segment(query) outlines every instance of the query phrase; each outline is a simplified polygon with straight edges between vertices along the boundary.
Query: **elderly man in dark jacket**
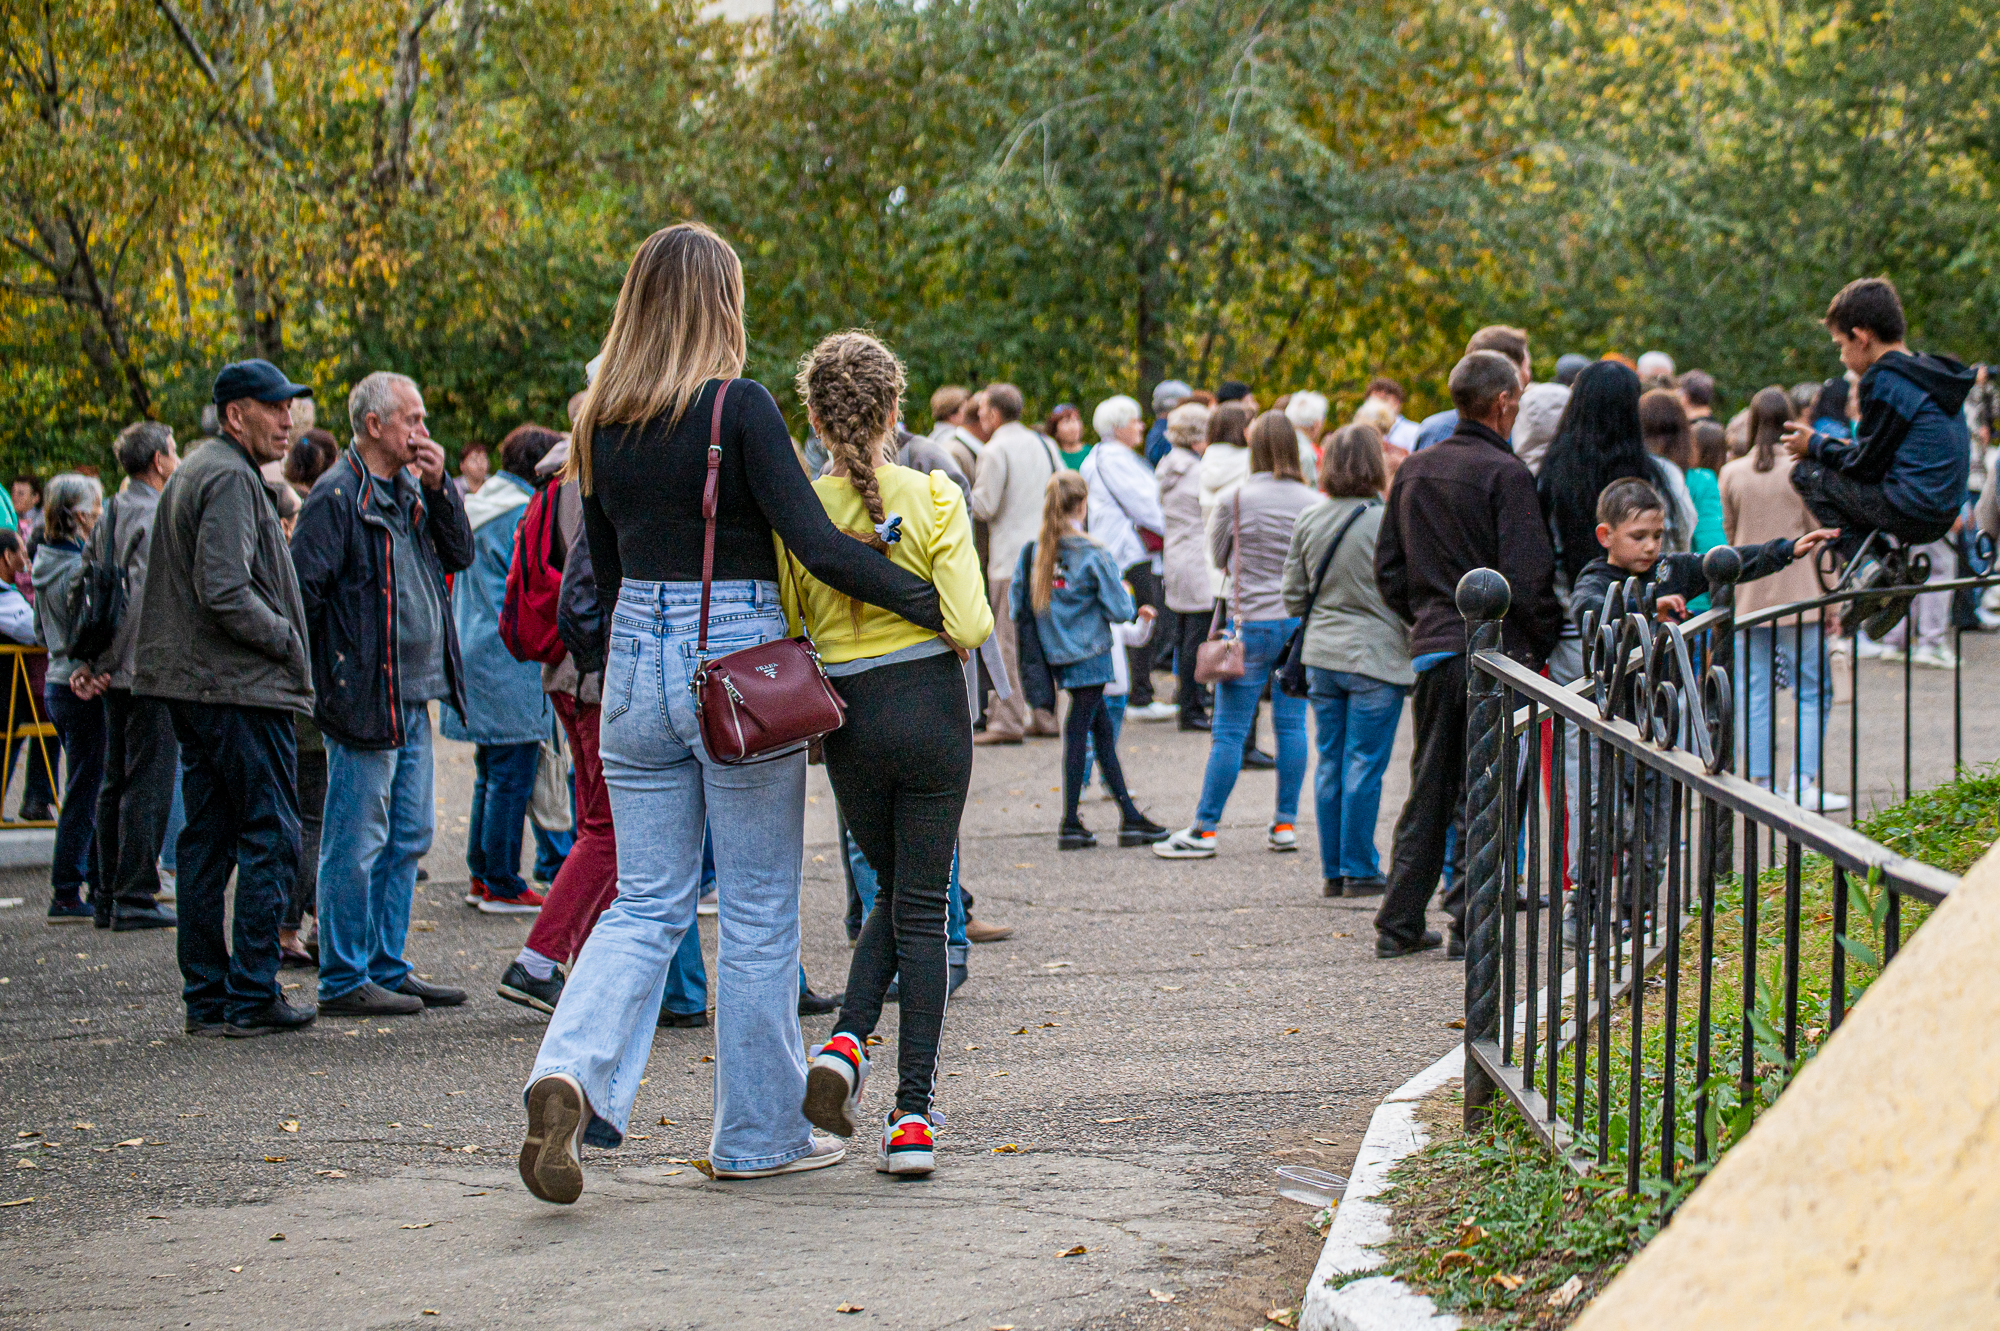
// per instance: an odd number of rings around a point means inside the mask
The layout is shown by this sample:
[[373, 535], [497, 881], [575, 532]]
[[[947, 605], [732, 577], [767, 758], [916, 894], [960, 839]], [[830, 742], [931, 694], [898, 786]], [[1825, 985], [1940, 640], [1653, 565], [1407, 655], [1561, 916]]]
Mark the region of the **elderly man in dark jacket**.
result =
[[[166, 699], [181, 750], [186, 824], [178, 844], [178, 947], [190, 1035], [254, 1036], [307, 1026], [316, 1014], [287, 1005], [277, 983], [279, 925], [298, 865], [300, 837], [293, 713], [310, 713], [313, 701], [300, 592], [274, 502], [257, 469], [288, 451], [292, 399], [311, 394], [264, 360], [226, 365], [213, 384], [221, 436], [190, 453], [158, 498], [139, 623], [132, 688], [135, 697]], [[237, 873], [232, 952], [224, 936], [224, 897], [231, 872]]]
[[444, 700], [461, 710], [467, 705], [459, 643], [447, 605], [444, 576], [471, 564], [472, 536], [462, 498], [446, 477], [443, 449], [427, 434], [425, 405], [413, 380], [379, 371], [357, 383], [348, 401], [354, 443], [314, 485], [291, 540], [311, 634], [317, 724], [326, 738], [327, 796], [318, 870], [319, 1004], [322, 1012], [356, 1016], [400, 1015], [464, 1002], [465, 992], [418, 980], [403, 957], [418, 861], [431, 845], [435, 823], [430, 702]]
[[[1466, 757], [1466, 630], [1454, 600], [1458, 580], [1475, 567], [1499, 570], [1512, 590], [1511, 608], [1503, 624], [1503, 650], [1538, 668], [1559, 639], [1562, 612], [1553, 591], [1554, 551], [1536, 494], [1534, 477], [1511, 449], [1509, 436], [1523, 388], [1520, 368], [1501, 352], [1473, 350], [1454, 368], [1448, 385], [1459, 417], [1454, 433], [1439, 445], [1413, 454], [1396, 472], [1378, 537], [1375, 573], [1386, 604], [1411, 626], [1410, 654], [1418, 675], [1414, 705], [1416, 730], [1410, 793], [1397, 824], [1388, 890], [1376, 919], [1378, 956], [1388, 958], [1425, 950], [1443, 941], [1424, 927], [1424, 912], [1443, 870], [1446, 838], [1463, 793]], [[1444, 903], [1454, 920], [1451, 956], [1463, 953], [1463, 876], [1456, 876]]]

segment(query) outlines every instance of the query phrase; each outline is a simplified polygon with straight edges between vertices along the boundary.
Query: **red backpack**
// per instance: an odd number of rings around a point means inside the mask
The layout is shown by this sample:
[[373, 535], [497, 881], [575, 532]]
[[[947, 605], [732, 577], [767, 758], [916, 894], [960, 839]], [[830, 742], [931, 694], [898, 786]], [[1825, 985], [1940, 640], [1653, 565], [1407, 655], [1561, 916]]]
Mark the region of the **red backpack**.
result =
[[558, 665], [568, 653], [556, 625], [562, 575], [567, 553], [557, 518], [557, 505], [561, 483], [545, 484], [531, 500], [516, 529], [515, 540], [498, 627], [502, 642], [517, 660]]

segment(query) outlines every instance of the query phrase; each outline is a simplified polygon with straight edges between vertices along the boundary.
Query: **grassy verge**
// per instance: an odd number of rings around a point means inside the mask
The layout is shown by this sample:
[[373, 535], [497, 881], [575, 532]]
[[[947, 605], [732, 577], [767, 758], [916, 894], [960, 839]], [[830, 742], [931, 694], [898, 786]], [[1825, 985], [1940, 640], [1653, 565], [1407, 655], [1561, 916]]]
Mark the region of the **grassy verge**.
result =
[[[1544, 1149], [1512, 1106], [1504, 1104], [1481, 1131], [1464, 1133], [1458, 1097], [1438, 1097], [1424, 1107], [1433, 1142], [1397, 1167], [1386, 1200], [1392, 1206], [1394, 1231], [1384, 1269], [1476, 1326], [1547, 1328], [1564, 1327], [1622, 1266], [1821, 1046], [1832, 1028], [1833, 955], [1844, 950], [1849, 1010], [1879, 972], [1888, 905], [1886, 893], [1850, 879], [1847, 937], [1835, 938], [1832, 867], [1810, 856], [1801, 863], [1796, 1056], [1786, 1055], [1784, 925], [1787, 885], [1783, 862], [1758, 874], [1757, 978], [1746, 1018], [1742, 981], [1743, 893], [1739, 877], [1717, 883], [1715, 965], [1709, 977], [1708, 1031], [1711, 1051], [1704, 1126], [1712, 1159], [1694, 1166], [1701, 969], [1694, 932], [1683, 939], [1676, 1020], [1664, 1021], [1665, 975], [1647, 981], [1641, 1037], [1642, 1082], [1636, 1138], [1629, 1128], [1630, 1008], [1613, 1013], [1610, 1060], [1600, 1069], [1594, 1038], [1584, 1056], [1583, 1114], [1576, 1116], [1576, 1050], [1561, 1059], [1562, 1113], [1588, 1126], [1579, 1148], [1594, 1167], [1582, 1175]], [[2000, 837], [2000, 767], [1972, 773], [1878, 813], [1860, 823], [1860, 830], [1892, 850], [1960, 874]], [[1661, 1178], [1663, 1127], [1656, 1108], [1670, 1055], [1677, 1089], [1672, 1178]], [[1630, 1198], [1624, 1192], [1628, 1140], [1641, 1152], [1642, 1193]], [[1607, 1128], [1601, 1159], [1595, 1130], [1600, 1070], [1608, 1073]], [[1905, 941], [1930, 913], [1920, 903], [1904, 901], [1899, 921]], [[1745, 1026], [1752, 1051], [1750, 1080], [1741, 1082]]]

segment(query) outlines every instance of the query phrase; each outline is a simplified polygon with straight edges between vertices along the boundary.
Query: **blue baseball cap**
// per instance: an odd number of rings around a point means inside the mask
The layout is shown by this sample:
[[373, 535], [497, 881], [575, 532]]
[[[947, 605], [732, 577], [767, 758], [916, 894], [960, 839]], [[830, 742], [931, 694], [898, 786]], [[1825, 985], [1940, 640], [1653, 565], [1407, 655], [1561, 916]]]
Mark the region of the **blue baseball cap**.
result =
[[250, 398], [266, 403], [277, 403], [301, 397], [312, 397], [313, 391], [310, 387], [293, 383], [276, 366], [263, 359], [251, 359], [226, 365], [215, 378], [212, 395], [214, 404], [220, 408], [234, 401]]

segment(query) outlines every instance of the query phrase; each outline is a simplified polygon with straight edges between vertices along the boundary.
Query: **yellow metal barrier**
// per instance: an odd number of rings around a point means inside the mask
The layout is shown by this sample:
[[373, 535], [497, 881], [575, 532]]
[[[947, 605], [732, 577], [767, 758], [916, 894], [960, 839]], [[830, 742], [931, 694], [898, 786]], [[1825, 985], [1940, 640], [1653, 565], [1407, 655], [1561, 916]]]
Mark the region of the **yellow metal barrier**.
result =
[[[47, 719], [30, 668], [30, 660], [48, 655], [43, 647], [0, 643], [0, 661], [5, 661], [8, 676], [5, 735], [0, 735], [0, 797], [13, 781], [17, 749], [22, 739], [32, 742], [25, 756], [32, 763], [38, 756], [48, 777], [50, 789], [56, 793], [56, 808], [60, 809], [61, 784], [58, 780], [56, 761], [60, 751], [55, 728]], [[55, 819], [36, 820], [0, 819], [0, 827], [55, 827]]]

